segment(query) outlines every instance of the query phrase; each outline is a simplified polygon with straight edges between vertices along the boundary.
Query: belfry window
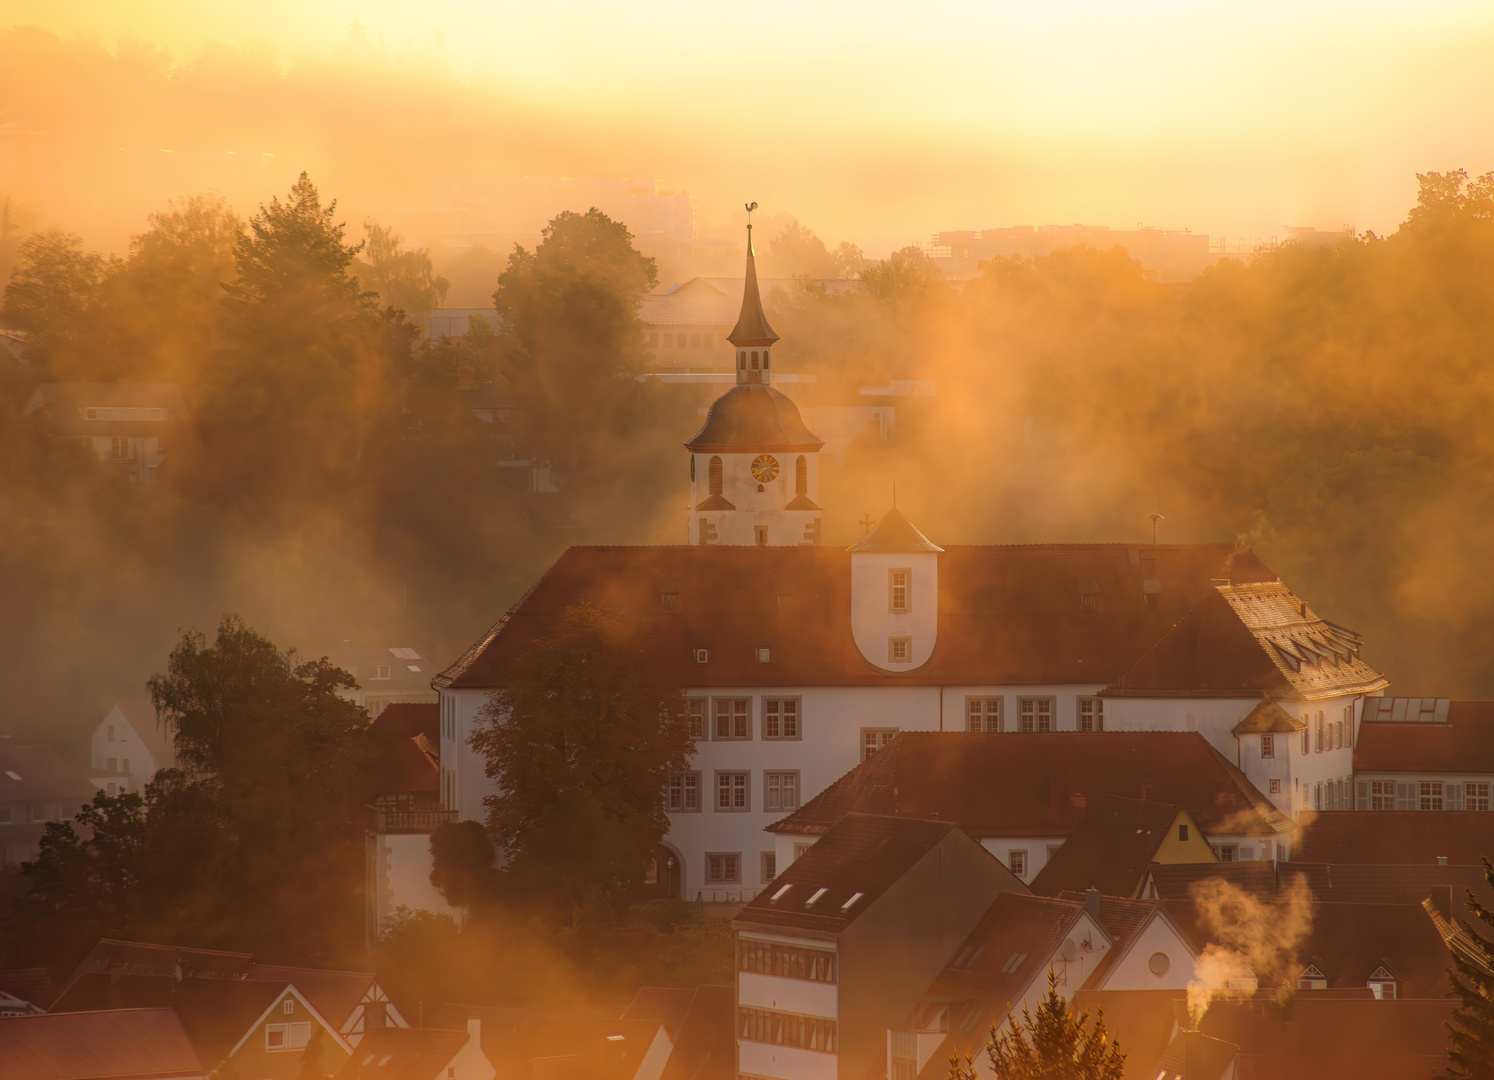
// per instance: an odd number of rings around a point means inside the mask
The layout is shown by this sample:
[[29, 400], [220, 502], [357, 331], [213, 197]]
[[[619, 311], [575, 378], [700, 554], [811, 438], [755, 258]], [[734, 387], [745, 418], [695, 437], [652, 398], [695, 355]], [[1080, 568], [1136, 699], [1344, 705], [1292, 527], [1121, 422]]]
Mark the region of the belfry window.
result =
[[759, 370], [759, 355], [755, 350], [751, 354], [751, 370]]
[[742, 349], [739, 353], [739, 369], [746, 370], [746, 351]]
[[766, 350], [763, 353], [762, 366], [763, 370], [767, 370], [770, 365], [770, 351]]
[[795, 471], [795, 490], [797, 496], [807, 496], [807, 471], [807, 458], [803, 455], [799, 455], [796, 462]]
[[714, 456], [709, 460], [708, 472], [709, 495], [720, 496], [723, 491], [723, 462], [719, 456]]

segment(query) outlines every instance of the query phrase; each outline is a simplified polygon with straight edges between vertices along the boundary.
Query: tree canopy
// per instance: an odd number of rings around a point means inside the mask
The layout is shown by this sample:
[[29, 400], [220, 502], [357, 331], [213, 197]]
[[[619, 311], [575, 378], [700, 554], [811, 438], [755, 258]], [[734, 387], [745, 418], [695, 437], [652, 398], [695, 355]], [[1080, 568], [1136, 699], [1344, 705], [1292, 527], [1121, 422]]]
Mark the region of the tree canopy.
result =
[[[1024, 1004], [1021, 1026], [1009, 1013], [1005, 1030], [991, 1029], [984, 1050], [996, 1080], [1122, 1080], [1126, 1056], [1108, 1034], [1101, 1012], [1092, 1019], [1087, 1011], [1076, 1013], [1071, 1004], [1057, 991], [1057, 975], [1050, 970], [1047, 990], [1034, 1013]], [[952, 1056], [948, 1080], [974, 1080], [978, 1075], [969, 1057]]]

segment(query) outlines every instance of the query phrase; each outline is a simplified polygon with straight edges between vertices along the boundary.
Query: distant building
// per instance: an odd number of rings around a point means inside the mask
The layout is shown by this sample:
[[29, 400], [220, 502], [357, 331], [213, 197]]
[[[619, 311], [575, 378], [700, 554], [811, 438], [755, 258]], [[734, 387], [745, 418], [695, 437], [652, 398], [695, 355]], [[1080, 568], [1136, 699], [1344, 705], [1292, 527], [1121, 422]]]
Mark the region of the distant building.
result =
[[47, 822], [62, 822], [74, 819], [80, 808], [89, 803], [103, 784], [91, 772], [63, 758], [53, 747], [46, 745], [10, 745], [10, 739], [0, 740], [0, 863], [13, 864], [34, 859]]
[[385, 1028], [370, 1033], [337, 1075], [337, 1080], [494, 1080], [496, 1070], [481, 1048], [481, 1019], [468, 1019], [466, 1030], [445, 1030], [426, 1028]]
[[174, 431], [187, 416], [186, 402], [176, 384], [114, 383], [44, 383], [38, 386], [22, 411], [23, 416], [36, 418], [54, 440], [82, 444], [103, 464], [113, 469], [121, 480], [132, 484], [156, 482], [159, 469], [167, 459]]
[[92, 1012], [11, 1016], [0, 1021], [0, 1075], [10, 1080], [204, 1080], [211, 1070], [202, 1062], [177, 1013], [169, 1008], [126, 1008]]
[[1209, 235], [1183, 230], [1165, 230], [1145, 227], [1134, 230], [1114, 230], [1106, 226], [1074, 225], [1021, 226], [934, 233], [930, 255], [947, 280], [966, 280], [975, 276], [980, 263], [999, 257], [1041, 257], [1060, 249], [1083, 246], [1104, 250], [1119, 246], [1148, 270], [1154, 272], [1159, 283], [1168, 284], [1186, 282], [1224, 256], [1211, 250]]
[[1365, 711], [1354, 752], [1355, 808], [1362, 810], [1465, 810], [1488, 811], [1494, 808], [1494, 701], [1455, 701], [1439, 698], [1380, 698], [1373, 701]]
[[311, 649], [298, 653], [303, 661], [326, 656], [332, 663], [346, 671], [357, 681], [357, 688], [339, 691], [341, 695], [366, 709], [371, 717], [376, 718], [385, 707], [396, 702], [433, 702], [437, 699], [429, 683], [438, 669], [434, 663], [412, 646], [368, 645], [345, 638], [339, 646], [323, 650]]
[[1106, 794], [1087, 799], [1083, 817], [1031, 883], [1034, 894], [1051, 897], [1067, 891], [1084, 892], [1092, 887], [1108, 897], [1139, 898], [1152, 864], [1218, 862], [1194, 816], [1180, 806], [1153, 800], [1141, 800]]
[[112, 796], [121, 790], [143, 792], [145, 786], [158, 770], [173, 767], [176, 761], [171, 735], [163, 730], [157, 719], [153, 704], [147, 700], [135, 700], [125, 703], [116, 701], [95, 730], [91, 739], [90, 754], [92, 768], [101, 775], [106, 792]]

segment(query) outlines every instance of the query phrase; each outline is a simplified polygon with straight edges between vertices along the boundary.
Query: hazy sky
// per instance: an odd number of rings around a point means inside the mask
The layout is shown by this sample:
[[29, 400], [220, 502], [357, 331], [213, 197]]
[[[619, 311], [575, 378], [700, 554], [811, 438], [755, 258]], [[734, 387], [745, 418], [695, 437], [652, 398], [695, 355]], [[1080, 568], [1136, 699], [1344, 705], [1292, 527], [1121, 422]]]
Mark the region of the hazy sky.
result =
[[159, 44], [187, 60], [206, 42], [268, 41], [292, 64], [298, 55], [336, 53], [356, 22], [376, 48], [445, 65], [462, 80], [540, 106], [647, 132], [658, 161], [625, 163], [703, 197], [707, 219], [749, 196], [798, 214], [830, 238], [856, 237], [869, 247], [926, 237], [932, 229], [1080, 221], [1128, 228], [1140, 223], [1236, 236], [1269, 235], [1283, 224], [1393, 229], [1414, 197], [1416, 170], [1494, 167], [1494, 4], [1421, 0], [1417, 3], [1147, 2], [759, 2], [734, 4], [650, 0], [625, 4], [561, 0], [524, 4], [462, 0], [217, 0], [10, 0], [6, 21], [114, 43], [127, 36]]

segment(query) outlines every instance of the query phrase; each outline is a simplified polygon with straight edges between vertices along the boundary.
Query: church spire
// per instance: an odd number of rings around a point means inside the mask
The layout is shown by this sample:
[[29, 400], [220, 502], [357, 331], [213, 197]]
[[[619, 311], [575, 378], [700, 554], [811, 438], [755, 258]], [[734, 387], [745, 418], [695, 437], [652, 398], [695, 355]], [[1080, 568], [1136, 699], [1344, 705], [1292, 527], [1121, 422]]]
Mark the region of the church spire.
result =
[[770, 379], [770, 348], [779, 338], [768, 323], [763, 311], [755, 266], [755, 253], [753, 248], [750, 215], [758, 206], [754, 203], [747, 204], [748, 218], [748, 240], [744, 289], [741, 309], [737, 323], [727, 339], [736, 347], [737, 384], [756, 383], [768, 383]]

